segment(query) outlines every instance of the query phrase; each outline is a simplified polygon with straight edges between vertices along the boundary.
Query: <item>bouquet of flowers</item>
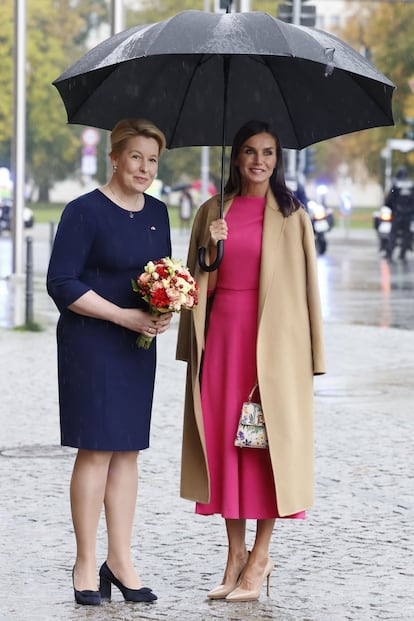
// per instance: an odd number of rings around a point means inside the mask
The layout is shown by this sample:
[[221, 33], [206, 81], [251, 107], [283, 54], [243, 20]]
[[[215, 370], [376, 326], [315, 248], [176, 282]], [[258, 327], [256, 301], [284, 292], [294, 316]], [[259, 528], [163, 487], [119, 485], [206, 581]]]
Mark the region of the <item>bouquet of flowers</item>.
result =
[[[140, 294], [149, 305], [152, 313], [156, 315], [168, 312], [179, 312], [183, 309], [192, 309], [198, 304], [198, 285], [190, 273], [187, 267], [182, 266], [181, 262], [168, 257], [155, 261], [149, 261], [144, 268], [144, 272], [132, 281], [133, 290]], [[137, 346], [147, 349], [150, 347], [153, 338], [140, 334], [137, 340]]]

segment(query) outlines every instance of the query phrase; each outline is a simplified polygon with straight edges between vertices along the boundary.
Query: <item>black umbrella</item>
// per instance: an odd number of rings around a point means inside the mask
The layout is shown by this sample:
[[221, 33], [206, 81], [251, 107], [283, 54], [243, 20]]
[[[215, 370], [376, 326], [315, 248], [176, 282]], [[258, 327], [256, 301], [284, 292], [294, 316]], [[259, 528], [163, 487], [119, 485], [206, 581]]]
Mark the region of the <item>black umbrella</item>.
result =
[[334, 36], [319, 30], [287, 24], [265, 13], [253, 12], [220, 14], [191, 10], [154, 24], [137, 26], [112, 36], [89, 52], [54, 81], [66, 107], [69, 123], [77, 123], [111, 130], [117, 121], [126, 117], [147, 117], [165, 132], [168, 148], [202, 145], [222, 145], [221, 217], [223, 215], [224, 151], [241, 125], [251, 119], [263, 119], [276, 127], [284, 148], [301, 149], [311, 144], [340, 135], [368, 128], [393, 124], [391, 102], [394, 85], [369, 62], [352, 48]]

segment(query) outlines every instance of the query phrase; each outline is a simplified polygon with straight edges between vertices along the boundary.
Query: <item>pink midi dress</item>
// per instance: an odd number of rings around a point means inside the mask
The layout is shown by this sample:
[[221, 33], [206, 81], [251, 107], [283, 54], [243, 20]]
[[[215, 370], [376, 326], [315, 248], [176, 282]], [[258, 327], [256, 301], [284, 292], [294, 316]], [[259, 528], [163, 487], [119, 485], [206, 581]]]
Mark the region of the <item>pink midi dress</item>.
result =
[[[265, 198], [257, 197], [235, 197], [225, 219], [228, 225], [228, 237], [225, 243], [224, 257], [219, 270], [206, 340], [202, 374], [201, 395], [211, 490], [210, 503], [196, 503], [196, 513], [206, 515], [219, 514], [228, 519], [266, 519], [279, 517], [272, 469], [268, 449], [240, 448], [233, 446], [242, 404], [246, 400], [257, 379], [256, 360], [256, 346], [258, 315], [258, 298], [262, 234]], [[304, 519], [305, 511], [287, 517]]]

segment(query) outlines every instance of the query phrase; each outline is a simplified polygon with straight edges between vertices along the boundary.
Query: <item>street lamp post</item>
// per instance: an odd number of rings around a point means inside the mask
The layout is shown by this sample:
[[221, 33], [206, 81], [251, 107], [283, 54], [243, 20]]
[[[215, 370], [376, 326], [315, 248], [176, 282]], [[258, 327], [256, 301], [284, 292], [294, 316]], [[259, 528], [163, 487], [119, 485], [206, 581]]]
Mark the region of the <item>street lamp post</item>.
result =
[[122, 31], [124, 28], [124, 15], [123, 0], [111, 0], [111, 33], [112, 35]]
[[23, 223], [25, 176], [25, 148], [26, 142], [25, 138], [26, 126], [25, 72], [26, 56], [26, 0], [14, 0], [14, 21], [15, 25], [14, 34], [15, 39], [14, 52], [14, 128], [12, 173], [13, 179], [13, 225], [12, 229], [13, 247], [12, 274], [20, 277], [23, 273]]
[[[111, 36], [120, 32], [124, 29], [124, 13], [123, 0], [110, 0], [110, 20]], [[108, 157], [106, 168], [107, 174], [108, 179], [110, 179], [112, 172], [112, 166], [111, 161]], [[111, 151], [110, 137], [109, 133], [106, 139], [107, 143], [107, 152]]]
[[[200, 172], [201, 186], [201, 202], [203, 203], [207, 200], [208, 196], [208, 187], [210, 172], [210, 152], [208, 146], [202, 146], [201, 149]], [[204, 11], [209, 13], [210, 9], [210, 0], [204, 0]]]
[[[295, 178], [297, 173], [296, 166], [296, 151], [292, 149], [288, 149], [288, 173], [291, 178]], [[300, 25], [301, 19], [301, 0], [293, 0], [292, 7], [292, 23], [295, 25]]]
[[301, 14], [301, 0], [293, 0], [292, 11], [292, 23], [296, 25], [300, 25], [301, 19], [300, 20]]

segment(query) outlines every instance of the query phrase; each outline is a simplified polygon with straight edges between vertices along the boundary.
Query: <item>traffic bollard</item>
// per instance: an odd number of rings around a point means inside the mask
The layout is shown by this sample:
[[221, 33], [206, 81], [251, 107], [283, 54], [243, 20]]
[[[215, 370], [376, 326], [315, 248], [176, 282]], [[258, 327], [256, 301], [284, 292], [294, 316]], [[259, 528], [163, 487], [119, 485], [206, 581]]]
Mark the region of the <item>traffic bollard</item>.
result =
[[26, 240], [26, 296], [25, 315], [26, 325], [33, 323], [33, 238], [29, 236]]
[[54, 221], [50, 221], [49, 225], [49, 236], [50, 254], [51, 254], [53, 246], [55, 235], [55, 230], [56, 224]]

